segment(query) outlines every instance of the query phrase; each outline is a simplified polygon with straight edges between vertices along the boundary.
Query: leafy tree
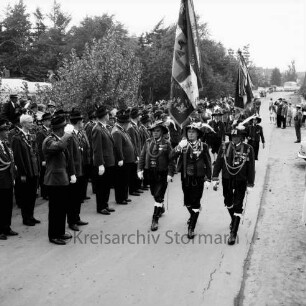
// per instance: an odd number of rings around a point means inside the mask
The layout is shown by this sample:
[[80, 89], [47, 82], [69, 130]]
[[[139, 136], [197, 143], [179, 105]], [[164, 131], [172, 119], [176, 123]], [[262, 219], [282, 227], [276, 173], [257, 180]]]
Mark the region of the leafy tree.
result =
[[114, 15], [103, 14], [102, 16], [87, 17], [82, 21], [80, 26], [73, 26], [70, 30], [67, 35], [67, 49], [70, 53], [71, 48], [76, 50], [77, 55], [81, 55], [83, 53], [86, 43], [91, 43], [94, 39], [98, 40], [104, 37], [110, 29], [119, 36], [127, 39], [127, 31], [124, 27], [120, 22], [115, 21]]
[[29, 19], [29, 15], [26, 11], [26, 7], [22, 0], [13, 7], [8, 6], [6, 11], [5, 18], [2, 22], [2, 27], [3, 29], [0, 33], [0, 65], [5, 66], [10, 70], [11, 76], [24, 76], [26, 73], [28, 64], [27, 59], [27, 53], [30, 48], [31, 40], [31, 36], [30, 32], [31, 28], [31, 24]]
[[281, 86], [282, 82], [282, 76], [280, 70], [278, 68], [274, 68], [272, 71], [270, 82], [271, 85]]
[[116, 33], [111, 31], [100, 40], [86, 45], [83, 57], [79, 58], [74, 50], [71, 55], [63, 61], [63, 65], [57, 70], [58, 80], [53, 82], [52, 90], [50, 94], [50, 98], [66, 109], [77, 107], [85, 111], [96, 105], [104, 104], [112, 106], [124, 106], [137, 104], [138, 98], [138, 89], [140, 84], [141, 68], [139, 61], [135, 56], [133, 49], [127, 44], [122, 44], [121, 39], [117, 37]]

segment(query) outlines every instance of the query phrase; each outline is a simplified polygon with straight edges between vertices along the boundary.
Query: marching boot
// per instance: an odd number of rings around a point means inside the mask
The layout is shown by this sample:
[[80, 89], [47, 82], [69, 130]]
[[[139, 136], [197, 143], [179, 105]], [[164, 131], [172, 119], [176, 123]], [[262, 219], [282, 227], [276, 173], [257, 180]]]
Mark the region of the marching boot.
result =
[[158, 222], [160, 211], [161, 208], [156, 206], [154, 206], [154, 211], [152, 219], [152, 223], [151, 228], [152, 231], [156, 231], [158, 228]]
[[228, 240], [228, 245], [233, 245], [235, 244], [238, 230], [240, 221], [240, 216], [234, 215], [233, 224], [230, 234], [230, 236]]
[[162, 203], [162, 207], [160, 207], [159, 213], [159, 217], [161, 217], [163, 213], [164, 215], [165, 211], [164, 203]]
[[187, 235], [189, 239], [193, 239], [195, 235], [194, 236], [194, 231], [197, 221], [199, 214], [199, 212], [196, 212], [192, 211], [188, 228], [188, 233]]
[[231, 222], [229, 228], [231, 230], [233, 226], [234, 216], [234, 209], [232, 205], [230, 208], [228, 206], [227, 208], [231, 218]]
[[192, 211], [191, 207], [190, 206], [186, 206], [187, 209], [190, 215], [188, 220], [187, 221], [187, 225], [189, 225], [191, 219]]

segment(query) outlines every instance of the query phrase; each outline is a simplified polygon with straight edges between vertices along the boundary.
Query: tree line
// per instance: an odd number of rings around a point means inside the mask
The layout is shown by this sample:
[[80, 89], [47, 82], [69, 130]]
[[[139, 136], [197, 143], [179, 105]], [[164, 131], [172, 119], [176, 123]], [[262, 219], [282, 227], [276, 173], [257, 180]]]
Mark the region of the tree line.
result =
[[[7, 7], [5, 17], [0, 22], [0, 67], [5, 67], [10, 73], [10, 77], [23, 78], [30, 81], [50, 81], [54, 85], [47, 96], [57, 102], [69, 106], [80, 106], [87, 108], [95, 104], [103, 103], [115, 105], [127, 105], [141, 103], [149, 103], [163, 99], [169, 99], [173, 50], [175, 35], [175, 25], [164, 26], [162, 19], [150, 32], [143, 33], [140, 37], [130, 36], [123, 24], [116, 20], [115, 16], [106, 14], [99, 16], [84, 18], [79, 25], [69, 28], [71, 17], [68, 13], [62, 11], [60, 4], [55, 1], [50, 14], [44, 14], [38, 7], [33, 14], [34, 22], [32, 22], [24, 2], [20, 0], [16, 5]], [[201, 77], [205, 85], [200, 94], [200, 98], [216, 99], [228, 95], [234, 95], [238, 64], [236, 55], [233, 50], [227, 50], [222, 44], [210, 38], [207, 23], [201, 23], [199, 19], [199, 44], [202, 63], [201, 70]], [[249, 45], [243, 47], [243, 53], [247, 59], [254, 86], [263, 86], [256, 68], [250, 60]]]

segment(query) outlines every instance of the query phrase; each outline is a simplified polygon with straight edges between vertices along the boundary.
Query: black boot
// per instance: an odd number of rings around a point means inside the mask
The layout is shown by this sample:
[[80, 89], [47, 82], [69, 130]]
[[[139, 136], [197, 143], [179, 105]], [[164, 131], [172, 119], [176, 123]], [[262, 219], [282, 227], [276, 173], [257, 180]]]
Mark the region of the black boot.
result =
[[228, 245], [233, 245], [235, 244], [238, 230], [240, 221], [240, 217], [238, 216], [234, 216], [232, 230], [231, 228], [230, 236], [228, 240]]
[[160, 211], [161, 208], [156, 206], [154, 206], [154, 211], [152, 219], [152, 223], [151, 228], [152, 231], [156, 231], [158, 228], [158, 222]]
[[234, 215], [234, 207], [230, 207], [232, 208], [227, 208], [231, 218], [231, 222], [229, 228], [231, 230], [233, 225]]
[[187, 221], [187, 225], [189, 225], [191, 219], [192, 211], [191, 207], [190, 206], [186, 206], [187, 209], [190, 215], [188, 220]]
[[159, 217], [161, 217], [163, 213], [164, 215], [165, 211], [164, 203], [162, 203], [162, 207], [160, 207], [159, 213]]
[[189, 224], [188, 229], [188, 237], [189, 239], [193, 239], [195, 235], [194, 236], [194, 231], [197, 221], [199, 214], [199, 212], [195, 212], [191, 210], [192, 211]]

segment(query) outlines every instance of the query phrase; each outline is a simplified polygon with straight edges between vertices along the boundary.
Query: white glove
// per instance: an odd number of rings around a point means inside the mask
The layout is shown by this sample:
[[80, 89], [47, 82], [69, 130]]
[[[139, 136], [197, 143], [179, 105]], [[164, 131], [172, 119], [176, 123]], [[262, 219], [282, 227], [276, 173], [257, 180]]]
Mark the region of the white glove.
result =
[[120, 167], [123, 166], [123, 160], [122, 160], [118, 162], [118, 166]]
[[101, 176], [104, 174], [105, 170], [105, 169], [104, 165], [101, 165], [99, 166], [98, 175]]
[[213, 190], [217, 191], [219, 183], [219, 181], [213, 181]]
[[137, 174], [139, 179], [142, 180], [144, 179], [143, 172], [144, 171], [138, 171]]
[[46, 166], [46, 161], [42, 161], [42, 166], [46, 167], [44, 166]]
[[76, 183], [76, 179], [77, 180], [75, 175], [71, 175], [73, 176], [70, 176], [70, 183], [72, 184]]
[[167, 175], [167, 182], [169, 183], [173, 181], [173, 177], [169, 175]]
[[179, 142], [178, 146], [179, 144], [179, 147], [183, 149], [183, 148], [187, 146], [188, 142], [187, 139], [183, 139]]
[[209, 181], [205, 181], [204, 183], [204, 187], [205, 189], [209, 189], [211, 183]]
[[254, 187], [247, 187], [247, 191], [246, 189], [247, 194], [250, 194], [253, 188]]
[[68, 134], [72, 134], [72, 133], [74, 129], [73, 125], [69, 124], [67, 124], [64, 129], [64, 132]]

